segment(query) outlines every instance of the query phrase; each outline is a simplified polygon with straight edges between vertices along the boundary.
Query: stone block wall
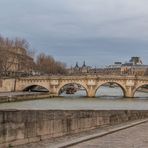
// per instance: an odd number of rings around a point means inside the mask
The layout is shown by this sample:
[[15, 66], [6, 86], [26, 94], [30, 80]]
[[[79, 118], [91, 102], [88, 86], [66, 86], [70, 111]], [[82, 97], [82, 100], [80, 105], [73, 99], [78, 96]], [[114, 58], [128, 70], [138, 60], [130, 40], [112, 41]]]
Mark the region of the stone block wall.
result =
[[148, 117], [148, 111], [130, 111], [118, 110], [110, 111], [104, 110], [100, 111], [90, 110], [87, 111], [83, 110], [48, 110], [1, 110], [0, 113], [0, 147], [5, 147], [23, 144], [29, 143], [51, 138], [58, 137], [65, 135], [77, 133], [84, 131], [86, 131], [104, 126], [113, 125], [125, 122], [132, 120], [140, 119]]
[[14, 87], [15, 83], [15, 79], [0, 79], [0, 92], [9, 92], [14, 91], [15, 88]]

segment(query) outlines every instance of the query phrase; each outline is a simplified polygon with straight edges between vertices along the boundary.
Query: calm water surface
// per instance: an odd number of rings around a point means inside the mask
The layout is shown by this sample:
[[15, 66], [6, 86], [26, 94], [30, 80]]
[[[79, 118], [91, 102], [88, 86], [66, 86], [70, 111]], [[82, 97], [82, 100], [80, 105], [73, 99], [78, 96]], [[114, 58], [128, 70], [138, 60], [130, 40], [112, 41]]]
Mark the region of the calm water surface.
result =
[[148, 93], [138, 92], [135, 94], [135, 98], [124, 98], [122, 92], [120, 88], [114, 88], [102, 87], [97, 91], [96, 96], [96, 98], [89, 98], [85, 97], [86, 93], [85, 91], [80, 91], [78, 92], [74, 95], [73, 96], [64, 94], [63, 93], [61, 97], [53, 98], [48, 98], [39, 100], [25, 101], [18, 102], [4, 103], [0, 104], [0, 109], [24, 109], [29, 110], [27, 109], [50, 110], [80, 110], [78, 109], [85, 110], [116, 110], [120, 109], [139, 110], [148, 110]]

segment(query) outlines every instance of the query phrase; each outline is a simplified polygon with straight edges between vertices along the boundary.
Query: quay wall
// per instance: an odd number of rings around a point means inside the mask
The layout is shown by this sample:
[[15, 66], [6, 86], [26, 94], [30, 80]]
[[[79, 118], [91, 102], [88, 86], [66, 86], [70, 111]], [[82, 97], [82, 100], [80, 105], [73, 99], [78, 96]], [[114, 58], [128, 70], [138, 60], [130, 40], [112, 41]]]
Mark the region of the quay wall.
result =
[[4, 96], [0, 96], [0, 103], [12, 102], [21, 101], [35, 100], [40, 99], [53, 98], [54, 96], [54, 95], [47, 93], [28, 94], [15, 95], [11, 94], [11, 93], [10, 91], [10, 95]]
[[9, 147], [17, 145], [25, 144], [29, 143], [62, 136], [86, 131], [104, 126], [108, 126], [122, 123], [138, 119], [143, 119], [148, 117], [148, 111], [132, 110], [0, 110], [0, 147]]

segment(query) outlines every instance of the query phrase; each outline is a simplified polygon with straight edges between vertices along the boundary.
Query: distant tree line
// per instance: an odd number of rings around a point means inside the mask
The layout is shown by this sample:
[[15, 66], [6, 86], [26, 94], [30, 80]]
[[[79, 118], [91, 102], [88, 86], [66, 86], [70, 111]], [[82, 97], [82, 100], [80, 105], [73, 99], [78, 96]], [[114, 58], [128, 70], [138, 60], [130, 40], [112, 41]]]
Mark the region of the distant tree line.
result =
[[34, 51], [30, 49], [29, 44], [25, 39], [16, 38], [14, 39], [7, 38], [0, 36], [0, 76], [4, 76], [19, 75], [28, 75], [37, 74], [41, 75], [46, 74], [46, 75], [55, 74], [62, 74], [66, 73], [66, 65], [63, 63], [55, 60], [52, 56], [48, 55], [45, 55], [45, 53], [40, 53], [35, 59], [35, 53]]
[[45, 53], [41, 53], [37, 56], [36, 65], [37, 71], [38, 71], [42, 73], [49, 74], [65, 74], [66, 72], [66, 64], [63, 63], [55, 60], [52, 56], [48, 55], [45, 55]]

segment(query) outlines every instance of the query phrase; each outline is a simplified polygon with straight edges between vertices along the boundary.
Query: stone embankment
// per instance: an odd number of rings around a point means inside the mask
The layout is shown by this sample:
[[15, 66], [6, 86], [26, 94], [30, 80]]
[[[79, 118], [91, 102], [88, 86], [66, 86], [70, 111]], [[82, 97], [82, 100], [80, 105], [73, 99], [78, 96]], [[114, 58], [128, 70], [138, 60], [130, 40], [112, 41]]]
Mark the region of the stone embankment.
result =
[[104, 126], [116, 125], [117, 124], [124, 123], [130, 121], [135, 121], [133, 120], [148, 118], [148, 111], [120, 110], [85, 110], [1, 110], [0, 113], [0, 147], [8, 147], [40, 141], [45, 139], [49, 139], [66, 135], [69, 135], [86, 131]]
[[0, 96], [0, 103], [11, 102], [20, 101], [35, 100], [39, 99], [50, 98], [54, 97], [54, 95], [47, 93], [34, 93], [28, 94], [30, 93], [24, 94], [26, 93], [18, 94], [16, 93], [14, 96], [13, 93], [9, 92], [6, 94], [8, 95]]

